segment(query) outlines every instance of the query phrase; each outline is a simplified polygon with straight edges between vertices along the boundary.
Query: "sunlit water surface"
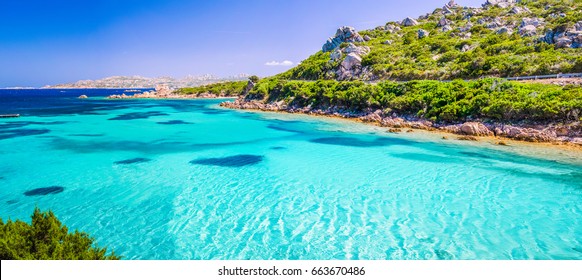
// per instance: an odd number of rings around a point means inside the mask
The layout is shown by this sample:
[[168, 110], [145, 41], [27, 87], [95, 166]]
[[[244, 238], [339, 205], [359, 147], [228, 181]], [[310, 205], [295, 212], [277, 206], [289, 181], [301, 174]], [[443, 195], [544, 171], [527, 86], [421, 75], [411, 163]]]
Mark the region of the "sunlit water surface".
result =
[[[0, 217], [29, 220], [35, 205], [53, 211], [70, 228], [89, 232], [102, 245], [129, 259], [582, 259], [582, 164], [577, 153], [565, 151], [541, 155], [536, 151], [525, 156], [506, 147], [447, 140], [420, 133], [388, 134], [384, 129], [350, 122], [293, 115], [236, 111], [218, 107], [219, 100], [105, 100], [102, 96], [123, 91], [99, 90], [2, 90], [0, 94], [0, 114], [19, 113], [24, 116], [16, 119], [0, 119]], [[81, 94], [88, 94], [89, 100], [76, 99]]]

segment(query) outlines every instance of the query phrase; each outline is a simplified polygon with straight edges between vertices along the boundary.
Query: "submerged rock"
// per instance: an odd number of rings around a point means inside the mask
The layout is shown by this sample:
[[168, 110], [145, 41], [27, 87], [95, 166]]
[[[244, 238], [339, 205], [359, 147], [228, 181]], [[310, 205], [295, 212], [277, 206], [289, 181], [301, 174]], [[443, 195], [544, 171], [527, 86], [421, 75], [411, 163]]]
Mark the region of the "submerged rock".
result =
[[42, 196], [52, 194], [56, 194], [60, 193], [64, 191], [64, 187], [58, 186], [52, 186], [50, 187], [38, 188], [34, 189], [24, 192], [25, 197], [26, 196]]
[[89, 97], [86, 95], [81, 95], [77, 98], [82, 99], [86, 99]]
[[246, 155], [242, 154], [244, 155], [239, 155], [226, 157], [216, 158], [207, 158], [194, 160], [190, 161], [190, 164], [208, 165], [212, 166], [229, 167], [239, 167], [258, 164], [263, 160], [264, 156], [250, 155]]
[[151, 159], [145, 158], [132, 158], [134, 159], [130, 159], [118, 161], [114, 162], [114, 164], [119, 165], [126, 165], [130, 164], [143, 163], [151, 161]]

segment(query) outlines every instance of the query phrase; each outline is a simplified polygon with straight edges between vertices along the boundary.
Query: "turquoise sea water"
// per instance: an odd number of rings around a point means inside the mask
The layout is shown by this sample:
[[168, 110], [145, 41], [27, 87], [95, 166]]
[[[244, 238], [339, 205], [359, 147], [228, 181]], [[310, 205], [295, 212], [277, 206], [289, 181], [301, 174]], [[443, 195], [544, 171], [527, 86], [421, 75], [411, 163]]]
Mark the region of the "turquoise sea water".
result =
[[[582, 161], [574, 153], [564, 152], [562, 156], [521, 155], [492, 145], [447, 141], [417, 133], [388, 134], [384, 129], [350, 122], [293, 115], [236, 111], [218, 107], [219, 100], [103, 100], [111, 91], [0, 91], [0, 114], [21, 113], [23, 117], [16, 119], [0, 119], [0, 217], [28, 220], [35, 206], [53, 211], [70, 228], [86, 231], [95, 236], [99, 245], [106, 246], [129, 259], [582, 259]], [[75, 99], [81, 94], [92, 96], [87, 100]]]

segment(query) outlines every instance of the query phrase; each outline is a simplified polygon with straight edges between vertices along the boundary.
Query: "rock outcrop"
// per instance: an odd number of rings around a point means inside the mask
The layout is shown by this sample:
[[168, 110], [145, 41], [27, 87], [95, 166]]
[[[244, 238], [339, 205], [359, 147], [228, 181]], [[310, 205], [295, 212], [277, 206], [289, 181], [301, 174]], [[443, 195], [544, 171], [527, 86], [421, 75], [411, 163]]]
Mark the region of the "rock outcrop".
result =
[[362, 59], [362, 56], [368, 54], [371, 48], [364, 46], [357, 46], [350, 42], [346, 47], [340, 50], [340, 52], [346, 55], [344, 59], [341, 63], [339, 68], [336, 72], [337, 78], [339, 80], [348, 80], [359, 76], [362, 72], [362, 67], [361, 63]]
[[341, 45], [341, 43], [348, 42], [364, 42], [364, 38], [352, 27], [348, 26], [343, 26], [338, 29], [334, 37], [328, 39], [322, 48], [322, 52], [327, 52], [332, 51]]
[[86, 99], [89, 97], [86, 95], [81, 95], [77, 98], [82, 99]]
[[466, 122], [460, 126], [460, 132], [466, 135], [475, 136], [492, 136], [493, 132], [488, 129], [484, 124], [476, 122]]
[[401, 24], [404, 26], [414, 26], [418, 25], [418, 21], [410, 17], [408, 17], [404, 19]]

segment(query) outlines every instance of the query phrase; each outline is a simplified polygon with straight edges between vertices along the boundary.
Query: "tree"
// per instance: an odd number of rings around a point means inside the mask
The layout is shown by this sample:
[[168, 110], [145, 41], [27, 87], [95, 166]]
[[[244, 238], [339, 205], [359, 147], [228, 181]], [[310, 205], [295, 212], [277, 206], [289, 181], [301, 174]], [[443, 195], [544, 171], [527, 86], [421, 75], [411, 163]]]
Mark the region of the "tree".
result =
[[52, 211], [45, 212], [41, 212], [39, 208], [35, 208], [32, 218], [31, 225], [19, 220], [13, 221], [9, 220], [5, 223], [0, 218], [0, 259], [5, 260], [117, 260], [121, 258], [113, 252], [107, 256], [107, 249], [94, 246], [94, 238], [83, 232], [75, 231], [70, 234], [67, 227], [63, 225], [57, 218]]

